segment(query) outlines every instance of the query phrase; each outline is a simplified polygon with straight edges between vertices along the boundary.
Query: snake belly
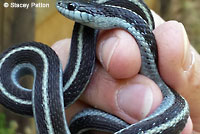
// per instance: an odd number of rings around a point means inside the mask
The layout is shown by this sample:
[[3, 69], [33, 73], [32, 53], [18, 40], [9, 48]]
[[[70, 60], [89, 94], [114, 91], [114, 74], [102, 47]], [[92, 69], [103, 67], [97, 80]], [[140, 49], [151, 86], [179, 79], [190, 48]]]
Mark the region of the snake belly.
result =
[[157, 46], [155, 38], [152, 32], [154, 28], [154, 23], [152, 15], [150, 11], [147, 7], [142, 0], [93, 0], [89, 1], [79, 0], [61, 0], [57, 2], [57, 8], [60, 13], [66, 17], [84, 25], [96, 29], [106, 29], [121, 28], [125, 30], [131, 34], [135, 39], [139, 47], [141, 55], [142, 63], [140, 73], [141, 74], [153, 80], [159, 87], [161, 91], [163, 96], [163, 100], [159, 107], [148, 117], [134, 124], [128, 124], [119, 120], [118, 118], [105, 112], [95, 109], [91, 109], [85, 110], [75, 116], [72, 120], [70, 124], [70, 131], [73, 133], [78, 133], [78, 134], [86, 132], [90, 130], [96, 130], [109, 132], [117, 134], [179, 134], [184, 127], [186, 123], [187, 119], [189, 115], [189, 109], [188, 104], [185, 99], [181, 96], [175, 91], [165, 84], [165, 83], [160, 76], [157, 67]]

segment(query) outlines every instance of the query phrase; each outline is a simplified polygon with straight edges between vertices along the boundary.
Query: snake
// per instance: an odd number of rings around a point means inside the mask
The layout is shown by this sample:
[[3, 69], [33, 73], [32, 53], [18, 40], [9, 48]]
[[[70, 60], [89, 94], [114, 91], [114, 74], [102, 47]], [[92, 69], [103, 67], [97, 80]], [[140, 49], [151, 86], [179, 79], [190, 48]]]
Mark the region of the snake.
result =
[[[72, 37], [69, 57], [67, 65], [63, 71], [60, 61], [55, 51], [45, 44], [37, 42], [26, 42], [15, 45], [3, 52], [0, 56], [0, 103], [7, 108], [16, 113], [27, 116], [33, 116], [35, 120], [36, 128], [38, 134], [80, 134], [85, 133], [89, 134], [95, 131], [107, 132], [117, 134], [179, 134], [183, 129], [189, 116], [189, 107], [186, 100], [164, 82], [159, 73], [158, 66], [158, 56], [156, 40], [153, 31], [155, 27], [154, 20], [150, 10], [142, 0], [58, 0], [56, 3], [57, 10], [64, 16], [75, 21]], [[87, 87], [95, 68], [96, 56], [96, 48], [97, 38], [100, 30], [114, 29], [115, 28], [121, 28], [131, 34], [136, 41], [139, 47], [142, 61], [141, 63], [140, 74], [144, 75], [155, 82], [161, 90], [163, 96], [163, 100], [157, 109], [151, 114], [145, 118], [133, 124], [128, 123], [116, 116], [96, 108], [88, 108], [75, 115], [69, 123], [66, 122], [65, 108], [67, 108], [77, 100]], [[32, 89], [25, 88], [20, 83], [20, 79], [26, 75], [30, 75], [34, 77]]]

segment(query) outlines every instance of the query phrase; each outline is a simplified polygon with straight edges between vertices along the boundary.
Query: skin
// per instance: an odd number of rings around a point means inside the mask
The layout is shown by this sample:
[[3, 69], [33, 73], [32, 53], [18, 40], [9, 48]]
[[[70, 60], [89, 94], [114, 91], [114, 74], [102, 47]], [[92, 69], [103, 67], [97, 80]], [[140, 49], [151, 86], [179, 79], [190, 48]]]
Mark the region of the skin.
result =
[[[96, 53], [98, 61], [94, 74], [86, 90], [82, 95], [79, 100], [68, 109], [67, 108], [66, 114], [69, 121], [74, 114], [86, 107], [92, 106], [113, 114], [123, 119], [129, 123], [134, 123], [144, 118], [153, 112], [158, 107], [162, 100], [162, 95], [157, 85], [153, 81], [142, 75], [138, 74], [141, 64], [140, 52], [134, 38], [130, 34], [123, 30], [119, 29], [115, 29], [111, 30], [103, 31], [102, 30], [98, 38], [97, 49]], [[154, 32], [158, 47], [158, 65], [161, 76], [166, 83], [187, 99], [190, 107], [190, 117], [187, 122], [186, 126], [181, 134], [200, 134], [200, 70], [198, 69], [200, 66], [200, 56], [190, 44], [184, 27], [181, 23], [174, 21], [170, 21], [166, 22], [153, 12], [156, 25]], [[67, 63], [67, 59], [70, 45], [70, 39], [65, 39], [55, 43], [52, 47], [58, 54], [64, 68]]]

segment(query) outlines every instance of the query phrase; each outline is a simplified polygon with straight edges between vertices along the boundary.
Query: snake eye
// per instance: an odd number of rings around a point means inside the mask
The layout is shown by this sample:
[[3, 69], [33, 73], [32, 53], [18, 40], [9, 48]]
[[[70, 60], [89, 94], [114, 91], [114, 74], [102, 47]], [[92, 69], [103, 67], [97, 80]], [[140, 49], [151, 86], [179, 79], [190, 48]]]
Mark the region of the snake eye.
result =
[[76, 9], [76, 4], [74, 3], [69, 3], [68, 5], [68, 9], [73, 11], [74, 10]]
[[61, 4], [60, 0], [58, 3], [57, 1], [57, 5], [61, 5]]

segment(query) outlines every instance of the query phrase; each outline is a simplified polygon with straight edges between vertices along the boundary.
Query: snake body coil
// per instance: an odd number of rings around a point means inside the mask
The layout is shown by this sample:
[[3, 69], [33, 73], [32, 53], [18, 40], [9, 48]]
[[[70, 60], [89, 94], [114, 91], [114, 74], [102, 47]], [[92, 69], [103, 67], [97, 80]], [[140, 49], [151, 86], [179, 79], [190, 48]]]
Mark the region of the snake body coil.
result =
[[[38, 133], [43, 134], [79, 134], [87, 132], [90, 130], [97, 130], [109, 132], [117, 134], [179, 134], [184, 127], [189, 115], [189, 110], [187, 102], [179, 95], [165, 84], [159, 74], [157, 67], [157, 48], [155, 38], [152, 32], [154, 28], [154, 22], [150, 11], [146, 5], [140, 0], [92, 0], [88, 1], [84, 0], [65, 0], [58, 1], [56, 6], [59, 12], [65, 16], [77, 22], [74, 27], [69, 62], [64, 72], [62, 72], [61, 66], [58, 58], [54, 51], [45, 45], [33, 42], [25, 43], [13, 47], [4, 52], [0, 58], [0, 103], [15, 112], [26, 115], [33, 115], [35, 119]], [[75, 101], [85, 89], [94, 69], [95, 61], [95, 46], [99, 29], [111, 29], [114, 28], [121, 28], [129, 32], [135, 39], [138, 44], [141, 53], [142, 63], [140, 73], [153, 80], [159, 87], [163, 95], [163, 100], [160, 106], [148, 117], [134, 124], [129, 124], [114, 116], [102, 111], [95, 109], [87, 109], [78, 114], [71, 120], [69, 129], [66, 121], [64, 107], [67, 107]], [[26, 89], [19, 84], [20, 77], [26, 74], [30, 74], [34, 76], [33, 90]]]

